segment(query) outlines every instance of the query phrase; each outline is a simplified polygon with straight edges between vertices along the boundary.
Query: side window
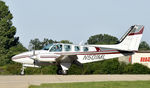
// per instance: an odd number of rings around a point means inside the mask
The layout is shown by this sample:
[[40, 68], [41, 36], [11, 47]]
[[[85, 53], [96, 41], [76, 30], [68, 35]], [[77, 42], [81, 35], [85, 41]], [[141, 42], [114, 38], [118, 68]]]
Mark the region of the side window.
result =
[[74, 47], [75, 51], [80, 51], [80, 47], [78, 46], [76, 46]]
[[70, 51], [71, 50], [71, 46], [69, 45], [64, 45], [65, 52], [66, 51]]
[[83, 51], [88, 51], [89, 50], [88, 47], [83, 47]]
[[50, 50], [50, 52], [58, 52], [62, 51], [62, 45], [54, 45]]

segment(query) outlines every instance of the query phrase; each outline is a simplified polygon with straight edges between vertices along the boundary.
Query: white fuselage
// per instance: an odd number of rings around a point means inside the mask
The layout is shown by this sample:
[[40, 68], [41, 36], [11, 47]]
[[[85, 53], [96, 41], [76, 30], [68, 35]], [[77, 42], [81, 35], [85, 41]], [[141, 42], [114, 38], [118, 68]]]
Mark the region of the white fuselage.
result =
[[[56, 59], [60, 57], [62, 55], [76, 55], [77, 57], [77, 61], [79, 61], [81, 63], [87, 63], [92, 62], [99, 61], [107, 59], [116, 58], [116, 57], [125, 56], [117, 50], [111, 49], [102, 49], [98, 47], [90, 46], [84, 45], [86, 46], [75, 45], [69, 44], [71, 48], [71, 50], [69, 51], [65, 51], [64, 47], [65, 45], [66, 44], [62, 44], [62, 51], [58, 52], [59, 51], [53, 52], [51, 52], [49, 48], [49, 50], [37, 50], [36, 49], [35, 54], [34, 58], [33, 56], [33, 51], [25, 52], [17, 55], [13, 57], [12, 58], [13, 61], [24, 64], [34, 65], [34, 60], [36, 60], [40, 62], [43, 62], [56, 63]], [[75, 51], [75, 47], [77, 46], [81, 49], [79, 51]], [[89, 49], [86, 51], [84, 51], [85, 46], [86, 47]], [[34, 59], [32, 59], [33, 57]]]

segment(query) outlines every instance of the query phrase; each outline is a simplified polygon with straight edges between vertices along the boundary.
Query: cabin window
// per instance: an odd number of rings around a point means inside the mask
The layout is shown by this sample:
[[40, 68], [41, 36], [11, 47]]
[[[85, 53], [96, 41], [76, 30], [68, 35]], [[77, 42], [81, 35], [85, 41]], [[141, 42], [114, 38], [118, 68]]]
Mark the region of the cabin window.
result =
[[83, 47], [83, 51], [88, 51], [89, 50], [88, 47]]
[[49, 50], [50, 47], [54, 45], [53, 44], [49, 44], [47, 45], [42, 49], [45, 50]]
[[52, 52], [58, 52], [62, 51], [62, 45], [58, 44], [59, 45], [55, 45], [49, 50]]
[[80, 47], [78, 46], [76, 46], [74, 47], [75, 51], [80, 51]]
[[69, 45], [64, 45], [65, 52], [66, 51], [71, 51], [71, 46]]

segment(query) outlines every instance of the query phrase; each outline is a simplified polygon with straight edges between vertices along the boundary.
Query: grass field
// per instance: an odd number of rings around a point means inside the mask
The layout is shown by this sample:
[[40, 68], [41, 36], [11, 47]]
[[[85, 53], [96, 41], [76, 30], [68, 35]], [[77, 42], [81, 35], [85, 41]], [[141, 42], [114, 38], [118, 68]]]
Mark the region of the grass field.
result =
[[42, 84], [40, 86], [32, 85], [28, 88], [150, 88], [150, 81], [120, 81], [122, 82], [116, 81], [112, 81], [114, 82], [86, 82], [72, 83], [56, 83]]

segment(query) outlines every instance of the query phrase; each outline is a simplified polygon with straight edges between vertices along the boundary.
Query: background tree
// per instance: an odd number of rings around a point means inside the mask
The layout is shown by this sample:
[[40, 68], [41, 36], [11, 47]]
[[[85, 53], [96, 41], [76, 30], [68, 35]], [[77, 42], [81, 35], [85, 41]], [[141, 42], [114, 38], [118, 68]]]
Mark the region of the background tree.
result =
[[55, 41], [54, 41], [51, 39], [44, 38], [43, 43], [42, 41], [42, 46], [45, 46], [52, 43], [57, 42]]
[[61, 40], [60, 43], [72, 44], [74, 44], [68, 40]]
[[146, 41], [143, 41], [140, 43], [139, 50], [150, 50], [150, 46], [149, 45]]
[[28, 45], [29, 49], [29, 50], [33, 50], [35, 47], [35, 50], [39, 50], [43, 48], [45, 46], [52, 43], [64, 43], [71, 44], [73, 43], [68, 40], [64, 40], [58, 41], [55, 40], [55, 41], [51, 39], [44, 38], [43, 42], [42, 40], [41, 42], [38, 38], [34, 38], [36, 39], [30, 40], [29, 47]]
[[88, 44], [114, 44], [118, 42], [118, 39], [116, 37], [106, 34], [97, 34], [99, 35], [95, 35], [90, 37], [89, 38], [87, 41]]
[[43, 47], [49, 44], [56, 42], [57, 41], [54, 41], [51, 39], [44, 38], [43, 42], [42, 40], [41, 42], [38, 38], [34, 38], [36, 39], [30, 40], [29, 47], [28, 45], [29, 50], [34, 50], [32, 49], [39, 50], [43, 48]]
[[14, 36], [16, 33], [16, 29], [13, 25], [12, 27], [12, 21], [11, 21], [13, 17], [9, 10], [8, 9], [8, 5], [7, 7], [3, 1], [0, 1], [0, 44], [1, 48], [9, 49], [11, 47], [18, 44], [18, 40], [19, 38], [18, 37], [14, 37]]
[[42, 43], [38, 38], [33, 39], [35, 40], [30, 40], [29, 46], [29, 50], [34, 50], [32, 49], [38, 50], [43, 48]]
[[[16, 28], [12, 25], [12, 21], [11, 21], [13, 17], [9, 10], [8, 6], [6, 6], [5, 2], [4, 2], [0, 0], [0, 65], [3, 65], [8, 64], [12, 61], [11, 60], [10, 58], [15, 54], [19, 52], [17, 51], [18, 52], [13, 52], [15, 51], [19, 49], [21, 49], [18, 51], [22, 52], [20, 51], [24, 51], [26, 50], [18, 40], [19, 40], [19, 37], [14, 37], [16, 33]], [[16, 49], [13, 48], [15, 47]]]

